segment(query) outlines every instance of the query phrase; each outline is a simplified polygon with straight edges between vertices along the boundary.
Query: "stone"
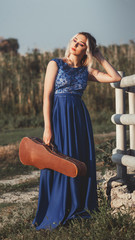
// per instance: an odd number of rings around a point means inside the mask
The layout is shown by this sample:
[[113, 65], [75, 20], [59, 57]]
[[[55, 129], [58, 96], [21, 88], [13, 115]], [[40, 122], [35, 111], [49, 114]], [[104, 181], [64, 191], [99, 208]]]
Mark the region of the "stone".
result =
[[133, 191], [132, 195], [132, 199], [135, 204], [135, 191]]
[[111, 182], [111, 186], [112, 188], [120, 186], [124, 185], [122, 184], [124, 183], [120, 182], [120, 180], [116, 181], [113, 181]]
[[124, 186], [120, 186], [118, 189], [119, 192], [124, 193], [128, 193], [128, 189], [126, 185], [122, 185]]
[[135, 184], [135, 178], [133, 173], [130, 169], [130, 175], [127, 176], [127, 182], [124, 181], [126, 180], [118, 179], [118, 177], [116, 176], [116, 172], [115, 170], [113, 171], [106, 171], [104, 176], [99, 175], [102, 177], [102, 180], [99, 179], [100, 185], [100, 187], [103, 191], [106, 197], [110, 202], [110, 206], [112, 207], [112, 213], [116, 215], [119, 210], [123, 212], [123, 213], [129, 210], [132, 216], [135, 217], [135, 192], [134, 188]]
[[111, 207], [117, 209], [115, 208], [120, 208], [122, 206], [122, 202], [120, 201], [118, 200], [120, 199], [116, 199], [112, 201], [111, 202]]

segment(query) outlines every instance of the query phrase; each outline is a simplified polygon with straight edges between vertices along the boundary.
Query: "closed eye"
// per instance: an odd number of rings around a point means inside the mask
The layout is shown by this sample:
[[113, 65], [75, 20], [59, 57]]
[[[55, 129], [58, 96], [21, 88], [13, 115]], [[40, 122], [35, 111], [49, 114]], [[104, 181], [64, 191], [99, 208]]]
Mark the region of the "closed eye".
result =
[[[79, 44], [82, 48], [84, 45], [80, 43]], [[75, 42], [77, 42], [77, 40], [75, 39], [72, 40]]]

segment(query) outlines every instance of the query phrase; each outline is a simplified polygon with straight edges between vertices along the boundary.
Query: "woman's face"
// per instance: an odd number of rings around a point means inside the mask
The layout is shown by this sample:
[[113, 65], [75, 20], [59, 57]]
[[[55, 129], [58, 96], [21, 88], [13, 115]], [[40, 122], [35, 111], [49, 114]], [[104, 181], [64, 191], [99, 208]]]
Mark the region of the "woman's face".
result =
[[87, 38], [83, 35], [82, 34], [78, 34], [76, 37], [75, 36], [71, 42], [70, 47], [70, 54], [73, 54], [74, 55], [83, 57], [86, 53], [87, 46], [86, 45]]

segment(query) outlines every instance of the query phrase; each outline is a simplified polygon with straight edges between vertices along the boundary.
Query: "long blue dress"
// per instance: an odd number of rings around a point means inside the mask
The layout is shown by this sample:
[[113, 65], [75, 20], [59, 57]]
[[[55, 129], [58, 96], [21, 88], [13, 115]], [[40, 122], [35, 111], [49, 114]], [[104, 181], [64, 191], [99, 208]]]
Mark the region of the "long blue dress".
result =
[[86, 176], [82, 177], [71, 178], [52, 170], [47, 169], [41, 170], [39, 192], [38, 208], [35, 219], [33, 221], [34, 226], [35, 224], [37, 230], [42, 229], [51, 229], [55, 228], [60, 224], [65, 224], [67, 220], [77, 218], [90, 218], [90, 211], [97, 209], [97, 195], [96, 174], [95, 153], [93, 135], [91, 121], [88, 111], [81, 97], [87, 85], [88, 75], [87, 67], [83, 66], [76, 68], [71, 67], [61, 59], [56, 58], [51, 60], [56, 62], [58, 67], [58, 73], [55, 82], [52, 112], [52, 126], [54, 134], [54, 143], [57, 147], [58, 151], [66, 155], [70, 156], [86, 163], [88, 171]]

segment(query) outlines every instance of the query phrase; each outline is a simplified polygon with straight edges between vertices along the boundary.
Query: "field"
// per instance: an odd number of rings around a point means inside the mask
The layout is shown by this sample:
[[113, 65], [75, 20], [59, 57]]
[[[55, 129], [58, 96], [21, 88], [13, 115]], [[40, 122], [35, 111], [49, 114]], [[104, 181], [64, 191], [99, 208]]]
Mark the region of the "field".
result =
[[[50, 239], [79, 240], [87, 239], [94, 240], [134, 240], [135, 222], [128, 211], [124, 213], [118, 211], [116, 215], [113, 213], [109, 202], [106, 198], [100, 185], [106, 170], [112, 170], [116, 171], [116, 165], [111, 162], [111, 153], [115, 146], [115, 127], [111, 122], [111, 115], [114, 114], [115, 103], [114, 90], [110, 85], [105, 83], [99, 84], [95, 82], [89, 82], [83, 96], [83, 99], [90, 114], [93, 126], [96, 152], [96, 161], [97, 175], [101, 177], [97, 180], [98, 186], [98, 195], [99, 211], [95, 213], [91, 213], [91, 220], [86, 220], [80, 219], [79, 221], [75, 220], [67, 223], [65, 226], [61, 226], [53, 231], [42, 230], [37, 232], [31, 225], [36, 213], [38, 198], [39, 183], [40, 171], [33, 167], [29, 166], [25, 166], [20, 163], [18, 152], [20, 139], [26, 136], [34, 136], [42, 138], [44, 125], [43, 121], [42, 106], [44, 78], [48, 62], [53, 58], [64, 56], [65, 50], [59, 48], [51, 52], [40, 53], [39, 49], [35, 49], [24, 56], [11, 52], [2, 52], [0, 59], [0, 117], [0, 209], [0, 240], [19, 240], [23, 239], [34, 240]], [[109, 46], [98, 46], [105, 57], [115, 68], [125, 72], [126, 76], [134, 74], [135, 64], [135, 45], [134, 41], [130, 41], [130, 43], [118, 45], [114, 44]], [[102, 71], [105, 70], [94, 60], [93, 67]], [[127, 100], [126, 102], [126, 111], [128, 112]]]
[[[93, 240], [120, 239], [122, 240], [127, 239], [134, 239], [135, 224], [132, 218], [128, 212], [124, 214], [120, 212], [116, 215], [112, 214], [112, 211], [107, 201], [99, 184], [98, 185], [98, 190], [99, 212], [95, 213], [92, 213], [90, 220], [84, 220], [82, 219], [69, 222], [64, 226], [60, 226], [56, 229], [52, 231], [45, 230], [37, 231], [31, 226], [32, 220], [34, 219], [37, 207], [38, 196], [39, 176], [40, 172], [33, 167], [27, 166], [23, 166], [20, 162], [18, 156], [18, 150], [20, 139], [24, 136], [35, 136], [42, 137], [43, 128], [24, 128], [26, 129], [7, 130], [3, 131], [0, 137], [0, 194], [1, 194], [0, 201], [0, 240], [7, 239], [30, 239], [49, 239], [72, 239], [89, 239]], [[115, 165], [111, 161], [111, 151], [115, 144], [114, 135], [115, 137], [115, 132], [111, 133], [95, 134], [96, 154], [97, 168], [97, 172], [103, 175], [106, 168], [111, 169], [115, 169]]]

